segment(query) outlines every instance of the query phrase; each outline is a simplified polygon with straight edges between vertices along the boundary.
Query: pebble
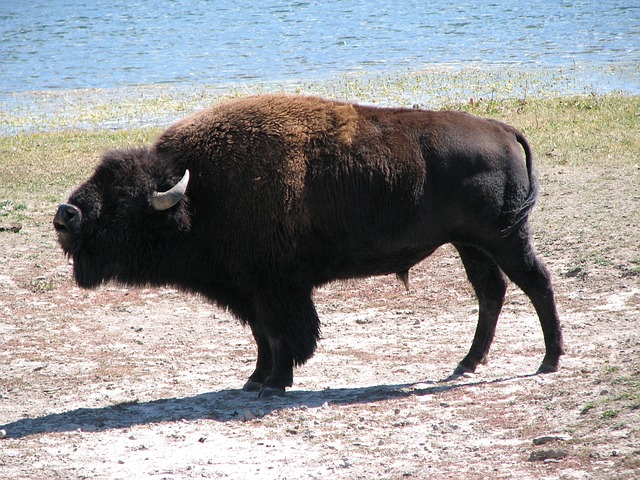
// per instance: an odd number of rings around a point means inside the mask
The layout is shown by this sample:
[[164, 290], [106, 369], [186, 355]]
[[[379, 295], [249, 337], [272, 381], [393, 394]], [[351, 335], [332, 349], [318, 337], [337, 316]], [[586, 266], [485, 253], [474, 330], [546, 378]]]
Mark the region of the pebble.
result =
[[244, 411], [242, 417], [245, 421], [248, 421], [256, 418], [256, 415], [248, 409]]
[[529, 461], [536, 461], [557, 460], [565, 458], [568, 454], [568, 452], [564, 450], [560, 449], [551, 449], [547, 450], [540, 450], [532, 451], [529, 458]]
[[568, 441], [572, 440], [572, 437], [565, 435], [545, 435], [533, 439], [533, 445], [542, 445], [554, 441]]
[[18, 223], [12, 223], [8, 224], [0, 224], [0, 232], [4, 232], [17, 233], [22, 229], [22, 225]]
[[0, 429], [0, 439], [2, 439], [6, 438], [7, 434], [6, 435], [6, 430], [2, 429], [1, 431]]

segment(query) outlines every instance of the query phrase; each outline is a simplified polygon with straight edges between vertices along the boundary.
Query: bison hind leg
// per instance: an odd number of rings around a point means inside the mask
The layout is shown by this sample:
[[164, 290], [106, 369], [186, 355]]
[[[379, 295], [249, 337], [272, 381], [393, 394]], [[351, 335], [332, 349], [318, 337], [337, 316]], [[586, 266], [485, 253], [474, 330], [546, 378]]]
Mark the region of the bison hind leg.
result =
[[487, 254], [473, 246], [458, 244], [453, 244], [458, 251], [469, 280], [473, 287], [477, 297], [479, 305], [478, 321], [472, 345], [467, 355], [463, 358], [454, 371], [454, 375], [461, 375], [465, 373], [474, 373], [479, 364], [485, 364], [488, 360], [488, 354], [494, 337], [498, 319], [504, 300], [506, 289], [506, 280], [501, 270], [493, 259]]
[[536, 253], [525, 224], [522, 231], [505, 239], [499, 250], [500, 254], [495, 257], [502, 270], [528, 296], [536, 311], [543, 331], [546, 353], [538, 373], [550, 373], [558, 370], [560, 356], [564, 354], [564, 350], [561, 325], [557, 311], [550, 275], [548, 271]]

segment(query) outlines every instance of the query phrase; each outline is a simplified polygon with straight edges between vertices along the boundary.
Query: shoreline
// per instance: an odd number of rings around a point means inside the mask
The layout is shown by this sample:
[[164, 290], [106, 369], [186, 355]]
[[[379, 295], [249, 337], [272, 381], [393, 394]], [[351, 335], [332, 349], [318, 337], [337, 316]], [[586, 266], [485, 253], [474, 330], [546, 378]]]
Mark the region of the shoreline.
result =
[[640, 81], [634, 82], [640, 74], [640, 64], [633, 71], [614, 65], [585, 65], [536, 67], [532, 69], [524, 65], [439, 65], [420, 69], [407, 69], [386, 74], [366, 71], [343, 73], [320, 79], [304, 79], [268, 82], [188, 85], [160, 84], [104, 89], [50, 90], [9, 93], [0, 93], [0, 136], [73, 129], [88, 130], [113, 130], [165, 126], [180, 118], [222, 100], [242, 96], [278, 92], [324, 96], [349, 101], [399, 107], [413, 106], [435, 109], [467, 102], [471, 99], [495, 101], [514, 99], [522, 100], [594, 94], [599, 95], [613, 93], [632, 96], [640, 94]]

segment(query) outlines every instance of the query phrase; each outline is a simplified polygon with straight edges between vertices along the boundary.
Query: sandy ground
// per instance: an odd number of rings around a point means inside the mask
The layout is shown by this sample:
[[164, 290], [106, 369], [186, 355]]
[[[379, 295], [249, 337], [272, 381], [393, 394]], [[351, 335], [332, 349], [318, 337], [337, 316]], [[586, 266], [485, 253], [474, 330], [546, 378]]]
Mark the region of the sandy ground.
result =
[[[0, 231], [0, 427], [7, 435], [0, 442], [0, 476], [4, 478], [179, 479], [183, 478], [280, 479], [399, 479], [406, 478], [631, 479], [640, 476], [640, 312], [638, 167], [623, 172], [547, 167], [540, 172], [545, 192], [534, 215], [537, 246], [554, 276], [567, 347], [559, 373], [534, 376], [543, 355], [542, 331], [527, 297], [511, 285], [489, 362], [475, 376], [446, 380], [471, 344], [478, 309], [454, 250], [445, 246], [411, 272], [411, 289], [408, 293], [393, 276], [331, 284], [315, 292], [324, 335], [314, 359], [295, 371], [294, 385], [285, 398], [261, 400], [239, 389], [253, 369], [255, 350], [250, 333], [226, 312], [172, 289], [134, 290], [112, 285], [93, 291], [79, 290], [70, 279], [71, 268], [57, 246], [49, 223], [56, 205], [32, 205], [20, 232]], [[534, 446], [534, 439], [556, 435], [547, 443]]]

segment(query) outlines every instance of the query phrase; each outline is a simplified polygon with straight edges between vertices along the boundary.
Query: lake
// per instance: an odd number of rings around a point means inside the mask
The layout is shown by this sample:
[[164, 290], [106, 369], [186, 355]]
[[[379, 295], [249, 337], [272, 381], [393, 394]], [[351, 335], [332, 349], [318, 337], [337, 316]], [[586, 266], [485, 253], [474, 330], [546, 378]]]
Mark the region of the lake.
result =
[[361, 71], [377, 73], [443, 66], [519, 66], [528, 69], [578, 65], [590, 75], [614, 71], [621, 73], [613, 82], [608, 74], [608, 88], [639, 92], [640, 28], [640, 2], [627, 0], [573, 1], [523, 0], [462, 1], [442, 0], [378, 0], [260, 1], [230, 0], [134, 1], [78, 0], [0, 0], [0, 94], [92, 88], [117, 88], [144, 85], [225, 85], [260, 82], [312, 80]]

